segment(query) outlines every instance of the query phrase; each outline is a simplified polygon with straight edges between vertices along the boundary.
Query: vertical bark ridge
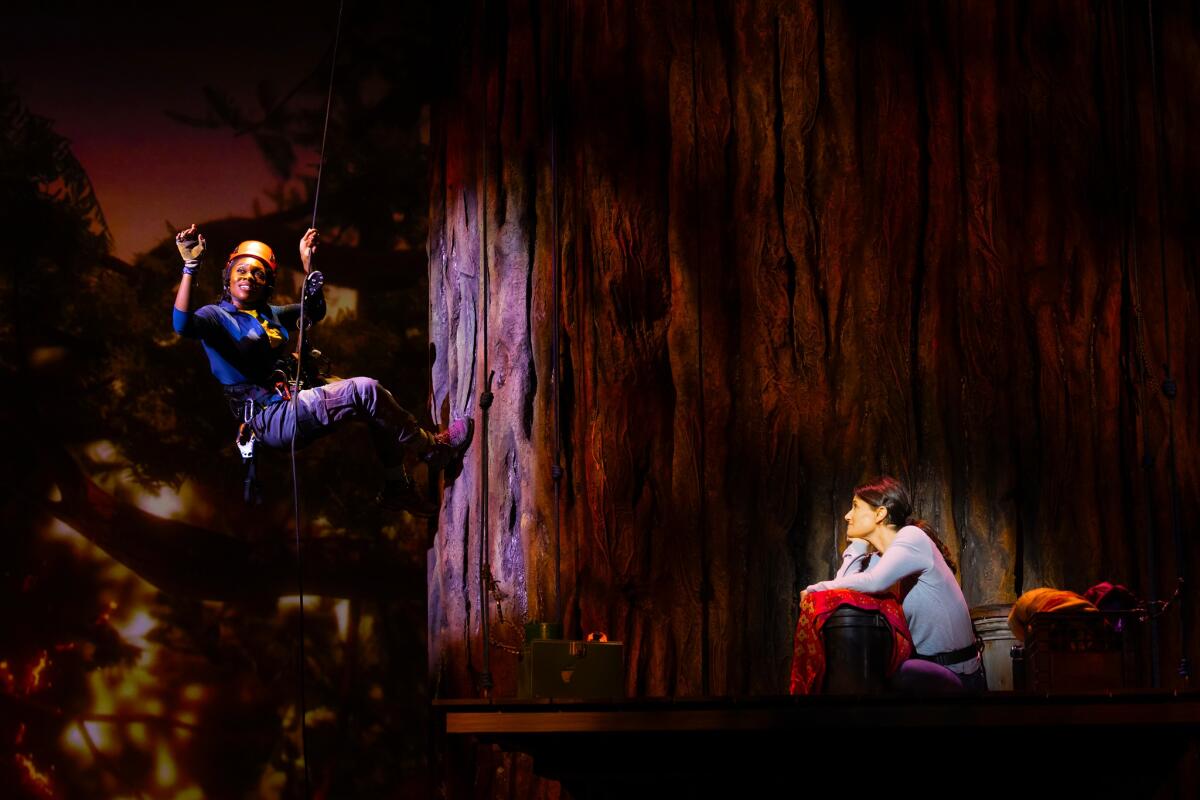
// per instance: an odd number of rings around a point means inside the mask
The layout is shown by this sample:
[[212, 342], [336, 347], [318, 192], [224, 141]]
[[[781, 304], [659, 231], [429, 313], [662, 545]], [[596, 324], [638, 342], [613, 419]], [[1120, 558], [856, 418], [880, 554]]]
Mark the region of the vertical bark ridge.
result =
[[[798, 591], [835, 564], [850, 489], [871, 473], [890, 470], [911, 483], [920, 513], [945, 531], [970, 603], [1011, 600], [1019, 589], [1049, 584], [1080, 590], [1100, 578], [1167, 585], [1184, 556], [1127, 528], [1169, 507], [1163, 482], [1138, 489], [1140, 453], [1166, 466], [1165, 401], [1152, 389], [1138, 398], [1141, 352], [1130, 327], [1144, 314], [1151, 365], [1165, 356], [1161, 303], [1135, 309], [1136, 295], [1161, 297], [1162, 277], [1148, 274], [1134, 288], [1129, 263], [1155, 255], [1158, 225], [1165, 226], [1172, 332], [1177, 342], [1196, 342], [1196, 235], [1188, 226], [1187, 175], [1200, 174], [1200, 158], [1174, 139], [1191, 131], [1200, 88], [1178, 78], [1164, 78], [1171, 161], [1182, 177], [1163, 186], [1180, 210], [1156, 221], [1154, 175], [1132, 169], [1127, 181], [1113, 170], [1154, 153], [1144, 42], [1131, 45], [1129, 134], [1120, 130], [1113, 11], [1064, 2], [979, 7], [929, 3], [869, 13], [847, 4], [761, 0], [645, 5], [623, 0], [554, 4], [496, 0], [469, 47], [461, 97], [436, 108], [429, 254], [434, 415], [472, 408], [479, 284], [480, 94], [489, 87], [489, 219], [494, 228], [491, 303], [496, 371], [493, 551], [507, 619], [539, 614], [548, 598], [551, 393], [536, 391], [547, 368], [549, 303], [562, 304], [563, 587], [568, 636], [600, 628], [627, 645], [626, 687], [639, 694], [762, 693], [783, 691]], [[479, 493], [470, 468], [447, 488], [441, 534], [430, 567], [431, 664], [445, 664], [447, 692], [468, 694], [479, 620], [469, 592], [474, 565], [462, 527]], [[562, 294], [549, 297], [548, 183], [545, 49], [552, 12], [562, 14], [564, 102], [561, 112]], [[1171, 7], [1160, 33], [1170, 76], [1200, 62], [1196, 19]], [[1181, 400], [1176, 419], [1182, 495], [1195, 511], [1199, 412]], [[1180, 344], [1173, 367], [1183, 398], [1196, 390], [1200, 348]], [[496, 652], [497, 677], [511, 680], [516, 662]], [[1138, 234], [1118, 235], [1127, 210]]]

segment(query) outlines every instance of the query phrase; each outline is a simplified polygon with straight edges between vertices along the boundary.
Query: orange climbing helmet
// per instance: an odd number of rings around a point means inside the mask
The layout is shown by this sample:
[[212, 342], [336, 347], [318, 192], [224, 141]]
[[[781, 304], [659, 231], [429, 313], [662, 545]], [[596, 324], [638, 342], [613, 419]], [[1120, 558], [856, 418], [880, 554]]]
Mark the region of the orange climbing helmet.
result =
[[254, 240], [246, 240], [237, 245], [227, 260], [227, 264], [232, 264], [234, 260], [240, 257], [251, 257], [260, 261], [274, 274], [277, 270], [277, 262], [272, 248], [262, 242]]

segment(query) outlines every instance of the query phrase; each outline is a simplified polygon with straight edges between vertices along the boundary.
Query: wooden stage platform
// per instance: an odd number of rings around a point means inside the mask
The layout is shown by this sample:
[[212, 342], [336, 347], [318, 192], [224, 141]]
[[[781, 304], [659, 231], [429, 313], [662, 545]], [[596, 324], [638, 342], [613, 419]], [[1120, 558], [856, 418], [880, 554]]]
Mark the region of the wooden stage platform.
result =
[[433, 706], [436, 723], [448, 739], [485, 744], [532, 755], [535, 773], [563, 782], [574, 797], [693, 796], [739, 792], [740, 796], [794, 796], [832, 784], [846, 790], [924, 788], [926, 794], [954, 796], [969, 791], [990, 796], [989, 786], [1011, 797], [1069, 796], [1081, 791], [1131, 797], [1200, 798], [1200, 692], [1137, 692], [1096, 695], [1037, 695], [998, 693], [976, 697], [846, 696], [657, 699], [611, 701], [439, 700]]

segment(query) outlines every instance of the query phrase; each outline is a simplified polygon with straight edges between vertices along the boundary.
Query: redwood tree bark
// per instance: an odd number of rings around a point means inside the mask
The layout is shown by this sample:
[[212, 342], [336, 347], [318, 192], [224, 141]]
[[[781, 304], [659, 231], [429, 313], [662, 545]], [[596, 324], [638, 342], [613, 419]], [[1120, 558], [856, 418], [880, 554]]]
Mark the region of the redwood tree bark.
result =
[[[482, 423], [478, 399], [494, 370], [485, 464], [481, 425], [463, 473], [447, 485], [437, 544], [429, 560], [430, 657], [444, 696], [473, 695], [481, 658], [478, 538], [486, 530], [492, 572], [490, 664], [498, 694], [513, 694], [518, 623], [555, 616], [553, 464], [562, 463], [561, 540], [562, 599], [568, 636], [601, 629], [626, 645], [626, 688], [631, 695], [784, 693], [799, 590], [830, 573], [840, 551], [852, 486], [880, 471], [902, 478], [959, 561], [969, 604], [1012, 600], [1020, 590], [1045, 585], [1081, 590], [1105, 578], [1163, 597], [1197, 556], [1170, 538], [1168, 419], [1172, 413], [1185, 537], [1198, 508], [1196, 254], [1190, 187], [1200, 171], [1196, 150], [1200, 21], [1181, 4], [1155, 3], [1155, 38], [1165, 148], [1160, 182], [1146, 7], [1032, 1], [994, 5], [922, 3], [870, 8], [841, 3], [761, 1], [670, 3], [503, 1], [475, 4], [464, 46], [458, 93], [435, 107], [429, 255], [434, 418], [469, 413]], [[552, 341], [554, 304], [560, 309], [562, 457], [555, 457]], [[1163, 677], [1180, 657], [1180, 626], [1163, 621]], [[559, 219], [562, 291], [553, 294], [555, 195]], [[1167, 361], [1179, 387], [1173, 410], [1159, 389]], [[488, 514], [480, 508], [483, 469], [488, 475]]]

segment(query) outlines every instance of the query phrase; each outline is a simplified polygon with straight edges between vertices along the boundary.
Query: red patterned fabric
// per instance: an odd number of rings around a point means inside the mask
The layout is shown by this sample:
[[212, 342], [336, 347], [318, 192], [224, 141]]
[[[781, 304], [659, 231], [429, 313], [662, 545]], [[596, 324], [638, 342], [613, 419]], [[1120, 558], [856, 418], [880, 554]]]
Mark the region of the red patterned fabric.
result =
[[875, 596], [845, 589], [806, 593], [802, 598], [794, 640], [794, 649], [789, 691], [794, 695], [820, 693], [824, 675], [825, 657], [822, 628], [829, 617], [837, 608], [847, 605], [863, 610], [880, 612], [892, 628], [893, 642], [887, 675], [892, 675], [914, 650], [901, 604], [891, 594]]

